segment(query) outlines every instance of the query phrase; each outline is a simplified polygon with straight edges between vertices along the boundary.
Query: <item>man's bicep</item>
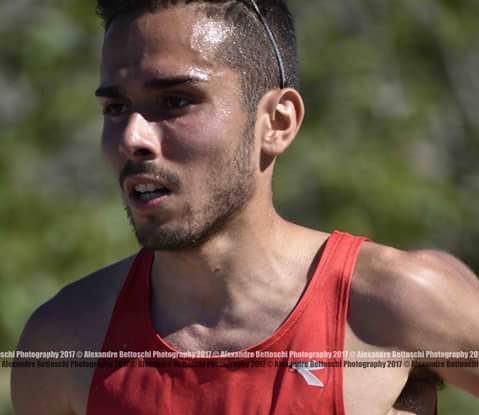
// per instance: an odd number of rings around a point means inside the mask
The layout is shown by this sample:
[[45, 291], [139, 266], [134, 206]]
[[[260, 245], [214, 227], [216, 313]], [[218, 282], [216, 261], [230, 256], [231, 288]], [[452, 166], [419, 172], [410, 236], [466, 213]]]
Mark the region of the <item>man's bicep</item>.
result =
[[479, 290], [479, 278], [466, 264], [454, 256], [444, 251], [432, 250], [419, 250], [411, 252], [411, 253], [419, 258], [426, 263], [430, 263], [434, 266], [438, 266], [443, 272], [454, 275], [454, 278], [462, 278], [467, 285], [475, 287]]
[[411, 338], [415, 339], [417, 348], [434, 352], [463, 352], [469, 354], [461, 361], [454, 361], [450, 359], [442, 359], [440, 353], [436, 359], [431, 355], [432, 360], [442, 360], [443, 365], [431, 365], [431, 370], [440, 375], [445, 381], [453, 384], [479, 397], [479, 369], [476, 365], [479, 361], [473, 352], [479, 350], [479, 285], [474, 274], [458, 260], [446, 254], [420, 251], [412, 254], [416, 259], [417, 270], [416, 275], [412, 276], [410, 309], [408, 315], [411, 324], [410, 328]]
[[[16, 359], [11, 378], [11, 397], [15, 415], [69, 415], [68, 402], [66, 387], [66, 369], [52, 369], [39, 367], [35, 359]], [[44, 352], [56, 349], [53, 334], [54, 319], [47, 303], [35, 311], [27, 323], [21, 336], [17, 349], [26, 352]]]

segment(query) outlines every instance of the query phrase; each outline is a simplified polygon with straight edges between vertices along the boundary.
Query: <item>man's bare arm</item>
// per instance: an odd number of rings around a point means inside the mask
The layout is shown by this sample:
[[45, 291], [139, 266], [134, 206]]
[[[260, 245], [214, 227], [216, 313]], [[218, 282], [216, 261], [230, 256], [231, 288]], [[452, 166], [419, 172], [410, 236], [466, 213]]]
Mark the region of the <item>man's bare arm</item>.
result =
[[[479, 370], [477, 366], [468, 367], [467, 363], [479, 363], [476, 353], [479, 353], [479, 281], [472, 271], [464, 264], [454, 257], [444, 252], [427, 250], [408, 253], [410, 264], [410, 289], [414, 292], [410, 310], [404, 311], [410, 322], [405, 324], [409, 329], [409, 342], [410, 346], [417, 344], [418, 348], [434, 351], [462, 351], [469, 354], [465, 362], [457, 362], [461, 367], [456, 368], [448, 367], [434, 367], [430, 368], [445, 380], [479, 397]], [[417, 319], [412, 319], [415, 314]]]
[[[67, 369], [54, 369], [34, 367], [17, 367], [12, 370], [11, 389], [13, 407], [15, 415], [68, 415], [73, 414], [68, 405]], [[35, 311], [26, 324], [16, 350], [42, 352], [57, 350], [54, 340], [58, 338], [61, 332], [55, 313], [54, 298], [51, 301], [43, 305]]]
[[[21, 337], [18, 348], [26, 351], [101, 350], [102, 342], [107, 329], [113, 307], [128, 271], [134, 257], [129, 257], [95, 272], [65, 287], [54, 297], [36, 310], [30, 318]], [[79, 380], [79, 370], [67, 368], [36, 368], [28, 369], [18, 368], [12, 371], [12, 399], [16, 415], [69, 415], [82, 412], [86, 404], [83, 400], [88, 398], [78, 388], [78, 384], [89, 380]]]
[[[409, 351], [423, 350], [448, 352], [457, 351], [473, 351], [479, 349], [479, 283], [475, 275], [460, 261], [446, 253], [434, 251], [405, 252], [367, 242], [362, 250], [362, 260], [358, 261], [358, 279], [354, 280], [351, 300], [350, 323], [352, 330], [365, 342], [390, 349]], [[430, 367], [431, 371], [435, 372], [445, 380], [479, 397], [479, 369], [465, 367], [456, 369]]]

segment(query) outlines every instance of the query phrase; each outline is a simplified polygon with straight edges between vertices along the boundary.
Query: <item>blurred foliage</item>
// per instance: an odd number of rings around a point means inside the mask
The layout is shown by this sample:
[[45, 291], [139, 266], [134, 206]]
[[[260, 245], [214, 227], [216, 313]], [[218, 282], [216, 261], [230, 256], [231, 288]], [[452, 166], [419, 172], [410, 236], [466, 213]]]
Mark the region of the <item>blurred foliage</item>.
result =
[[[403, 248], [435, 247], [455, 253], [477, 272], [479, 268], [479, 163], [479, 3], [473, 0], [313, 0], [296, 0], [291, 6], [297, 19], [302, 66], [302, 86], [308, 114], [301, 135], [279, 164], [275, 182], [275, 195], [278, 208], [290, 220], [325, 230], [340, 229], [367, 235], [379, 242]], [[109, 176], [99, 155], [100, 115], [93, 93], [98, 81], [98, 66], [102, 29], [93, 12], [93, 2], [15, 0], [0, 2], [0, 220], [0, 350], [12, 349], [30, 312], [65, 284], [137, 249], [118, 197], [115, 180]], [[440, 397], [440, 413], [458, 415], [479, 412], [479, 404], [474, 399], [447, 387]], [[0, 370], [0, 414], [9, 414], [7, 370]]]

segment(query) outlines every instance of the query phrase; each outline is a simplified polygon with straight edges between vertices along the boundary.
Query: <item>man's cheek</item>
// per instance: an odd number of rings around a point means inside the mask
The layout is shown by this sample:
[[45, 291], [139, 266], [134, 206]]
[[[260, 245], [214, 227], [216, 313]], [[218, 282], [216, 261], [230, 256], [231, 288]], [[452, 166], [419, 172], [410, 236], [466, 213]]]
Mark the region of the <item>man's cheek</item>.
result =
[[180, 152], [185, 156], [194, 157], [204, 157], [211, 156], [216, 157], [228, 150], [229, 146], [235, 138], [233, 133], [231, 124], [227, 124], [215, 113], [202, 117], [190, 117], [183, 120], [178, 120], [172, 129], [165, 131], [164, 147], [166, 147], [171, 139], [171, 146], [175, 145]]

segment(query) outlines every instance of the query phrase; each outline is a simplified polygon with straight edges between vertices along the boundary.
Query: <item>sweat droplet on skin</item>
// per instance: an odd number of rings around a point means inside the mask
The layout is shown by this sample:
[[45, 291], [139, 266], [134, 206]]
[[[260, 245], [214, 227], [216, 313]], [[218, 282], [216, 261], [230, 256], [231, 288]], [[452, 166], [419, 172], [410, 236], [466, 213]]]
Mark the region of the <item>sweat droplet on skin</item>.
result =
[[200, 53], [205, 54], [211, 53], [215, 54], [218, 48], [232, 33], [232, 28], [226, 25], [222, 22], [205, 17], [196, 21], [192, 29], [191, 44], [192, 48], [198, 50]]
[[197, 68], [193, 68], [187, 72], [190, 77], [198, 79], [202, 81], [208, 81], [210, 77], [210, 71], [202, 70]]

